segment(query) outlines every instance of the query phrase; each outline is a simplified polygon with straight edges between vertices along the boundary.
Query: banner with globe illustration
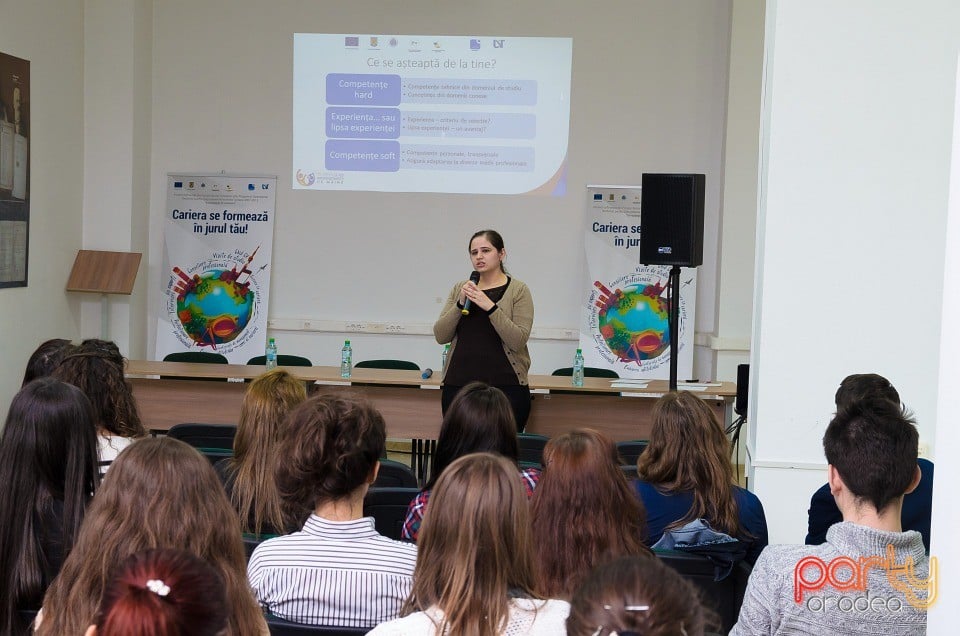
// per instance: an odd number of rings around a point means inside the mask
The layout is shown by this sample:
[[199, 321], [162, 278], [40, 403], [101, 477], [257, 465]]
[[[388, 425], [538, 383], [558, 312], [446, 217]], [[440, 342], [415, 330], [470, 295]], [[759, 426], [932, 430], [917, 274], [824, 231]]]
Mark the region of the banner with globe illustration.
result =
[[[585, 233], [586, 275], [580, 332], [580, 346], [587, 366], [613, 369], [623, 378], [668, 379], [671, 354], [667, 294], [669, 266], [647, 266], [639, 263], [641, 186], [587, 186], [587, 224]], [[681, 379], [692, 377], [694, 323], [697, 274], [695, 268], [681, 268], [678, 375]]]
[[230, 363], [242, 364], [252, 357], [263, 354], [266, 340], [276, 183], [276, 176], [236, 176], [220, 174], [168, 174], [163, 257], [160, 286], [161, 299], [156, 342], [156, 359], [163, 359], [169, 352], [204, 351], [224, 355]]

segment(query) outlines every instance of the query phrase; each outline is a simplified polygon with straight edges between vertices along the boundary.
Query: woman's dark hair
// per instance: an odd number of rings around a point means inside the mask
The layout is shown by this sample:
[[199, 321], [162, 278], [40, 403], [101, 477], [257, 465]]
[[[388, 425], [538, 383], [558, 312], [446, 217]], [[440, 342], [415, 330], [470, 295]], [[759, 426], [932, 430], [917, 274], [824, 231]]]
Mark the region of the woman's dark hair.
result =
[[99, 482], [96, 429], [90, 402], [78, 388], [46, 376], [24, 386], [12, 400], [0, 444], [0, 536], [0, 633], [12, 633], [26, 626], [19, 625], [18, 609], [38, 607], [45, 591], [73, 546], [89, 501]]
[[[473, 240], [479, 237], [486, 238], [490, 243], [498, 252], [501, 252], [505, 249], [503, 237], [496, 231], [491, 229], [484, 229], [476, 232], [472, 235], [468, 244], [468, 253], [471, 248]], [[506, 274], [507, 271], [501, 260], [500, 267], [501, 271]]]
[[690, 636], [702, 636], [706, 631], [719, 627], [716, 615], [702, 607], [697, 589], [672, 569], [655, 558], [626, 556], [595, 568], [572, 598], [570, 612], [566, 624], [568, 636], [608, 636], [612, 633], [652, 636], [673, 636], [679, 634]]
[[358, 396], [335, 393], [322, 393], [303, 402], [288, 415], [288, 421], [276, 452], [283, 460], [277, 463], [276, 470], [277, 484], [281, 497], [294, 506], [315, 509], [318, 504], [345, 498], [369, 481], [377, 462], [384, 455], [386, 444], [386, 430], [383, 418], [370, 402]]
[[889, 381], [884, 377], [874, 373], [853, 374], [844, 378], [837, 390], [835, 396], [835, 401], [838, 411], [854, 403], [869, 397], [880, 397], [891, 401], [898, 405], [902, 402], [897, 391]]
[[125, 361], [114, 343], [90, 338], [65, 355], [53, 374], [57, 378], [76, 386], [84, 392], [92, 403], [98, 426], [110, 434], [133, 438], [146, 436], [147, 432], [141, 421], [131, 386], [124, 376]]
[[50, 376], [72, 344], [70, 340], [62, 339], [51, 339], [44, 342], [31, 354], [26, 367], [22, 384], [24, 386], [36, 378]]
[[164, 636], [188, 634], [192, 636], [216, 636], [224, 632], [228, 623], [228, 605], [223, 580], [217, 571], [203, 560], [188, 552], [176, 549], [153, 549], [131, 555], [114, 571], [104, 590], [96, 620], [97, 636]]
[[429, 480], [424, 489], [432, 489], [439, 477], [450, 463], [467, 454], [481, 452], [493, 452], [506, 457], [516, 463], [519, 455], [515, 420], [509, 400], [501, 390], [481, 382], [472, 382], [461, 389], [448, 408], [441, 425]]

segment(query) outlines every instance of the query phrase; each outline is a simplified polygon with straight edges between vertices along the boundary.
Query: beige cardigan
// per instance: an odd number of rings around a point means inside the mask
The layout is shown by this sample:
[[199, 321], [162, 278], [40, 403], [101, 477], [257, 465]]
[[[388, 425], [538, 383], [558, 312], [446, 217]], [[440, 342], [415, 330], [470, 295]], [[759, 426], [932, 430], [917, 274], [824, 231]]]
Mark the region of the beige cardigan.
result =
[[[517, 375], [520, 385], [528, 385], [528, 373], [531, 361], [527, 343], [532, 327], [534, 316], [534, 308], [532, 296], [527, 285], [512, 276], [503, 296], [489, 315], [490, 321], [502, 342], [505, 354]], [[457, 343], [456, 331], [457, 325], [462, 315], [458, 303], [460, 290], [466, 281], [460, 281], [452, 289], [438, 319], [433, 327], [435, 338], [439, 344], [451, 343], [448, 359], [452, 359]]]

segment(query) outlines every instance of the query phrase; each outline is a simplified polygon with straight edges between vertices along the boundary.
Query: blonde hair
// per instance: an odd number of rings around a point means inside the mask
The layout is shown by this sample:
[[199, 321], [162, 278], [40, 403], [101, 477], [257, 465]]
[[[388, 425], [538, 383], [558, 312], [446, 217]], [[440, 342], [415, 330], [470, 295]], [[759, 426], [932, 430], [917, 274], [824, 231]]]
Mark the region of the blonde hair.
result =
[[246, 579], [245, 555], [237, 516], [208, 460], [187, 444], [173, 438], [148, 438], [134, 443], [121, 452], [110, 468], [87, 513], [74, 546], [44, 599], [44, 618], [38, 630], [39, 634], [82, 634], [94, 620], [103, 591], [114, 568], [130, 555], [146, 549], [174, 547], [190, 551], [213, 566], [223, 578], [230, 614], [228, 633], [232, 635], [253, 634], [265, 629], [263, 616]]
[[403, 615], [435, 606], [444, 613], [436, 632], [472, 636], [495, 636], [501, 633], [508, 621], [510, 596], [534, 597], [535, 581], [528, 501], [515, 465], [505, 458], [489, 453], [477, 453], [464, 456], [451, 463], [439, 478], [423, 521], [418, 543], [418, 555], [411, 594], [404, 606]]
[[274, 477], [274, 468], [277, 446], [287, 427], [286, 415], [307, 398], [304, 383], [281, 369], [274, 369], [256, 378], [246, 391], [234, 443], [234, 455], [228, 462], [228, 470], [233, 481], [230, 493], [231, 503], [237, 511], [245, 531], [259, 535], [266, 528], [281, 533], [294, 528], [302, 515], [285, 505], [279, 494]]
[[661, 397], [654, 406], [652, 412], [653, 428], [648, 446], [638, 459], [638, 476], [666, 494], [690, 492], [693, 498], [692, 506], [684, 517], [668, 525], [668, 529], [679, 528], [696, 519], [704, 518], [716, 529], [736, 537], [750, 536], [741, 529], [738, 508], [734, 495], [734, 471], [730, 456], [730, 444], [716, 415], [702, 399], [688, 392], [672, 392]]

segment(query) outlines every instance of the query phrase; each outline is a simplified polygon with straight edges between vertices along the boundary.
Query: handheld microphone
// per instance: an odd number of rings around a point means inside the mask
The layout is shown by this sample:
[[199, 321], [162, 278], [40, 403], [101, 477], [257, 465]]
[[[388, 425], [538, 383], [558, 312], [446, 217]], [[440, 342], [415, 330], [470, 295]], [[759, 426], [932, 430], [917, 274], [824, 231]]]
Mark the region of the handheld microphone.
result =
[[[464, 317], [465, 316], [469, 315], [472, 304], [471, 300], [468, 298], [466, 298], [461, 313]], [[479, 283], [480, 277], [479, 272], [473, 271], [470, 276], [469, 280], [475, 284]]]
[[421, 375], [422, 380], [423, 379], [427, 379], [431, 377], [433, 373], [433, 370], [429, 368], [425, 368], [427, 369], [424, 369]]

